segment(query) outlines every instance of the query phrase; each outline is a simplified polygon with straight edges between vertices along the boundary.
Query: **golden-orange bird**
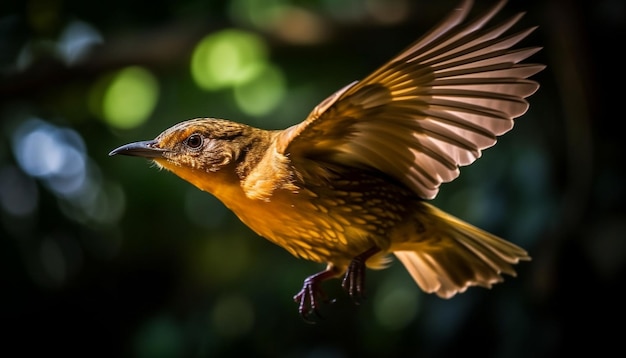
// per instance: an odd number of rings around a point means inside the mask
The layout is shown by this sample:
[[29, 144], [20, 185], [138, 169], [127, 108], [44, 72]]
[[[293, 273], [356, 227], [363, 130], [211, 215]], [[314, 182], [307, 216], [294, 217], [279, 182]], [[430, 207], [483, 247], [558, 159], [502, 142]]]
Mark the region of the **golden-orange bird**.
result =
[[530, 258], [525, 250], [443, 212], [424, 201], [434, 198], [441, 184], [459, 176], [459, 167], [471, 164], [503, 134], [513, 128], [514, 120], [528, 110], [526, 99], [538, 89], [539, 83], [526, 79], [546, 67], [539, 64], [519, 64], [541, 48], [511, 49], [535, 29], [531, 28], [508, 35], [504, 34], [524, 15], [520, 14], [494, 26], [487, 24], [504, 5], [504, 0], [471, 21], [465, 21], [473, 2], [464, 0], [447, 18], [412, 45], [361, 81], [351, 83], [321, 102], [303, 122], [283, 130], [264, 130], [221, 119], [201, 118], [182, 122], [166, 130], [153, 140], [133, 143], [117, 148], [110, 153], [148, 158], [199, 188], [216, 196], [256, 233], [285, 249], [296, 257], [327, 264], [326, 269], [305, 279], [302, 289], [294, 298], [304, 319], [317, 311], [323, 295], [320, 282], [343, 275], [342, 287], [357, 301], [364, 292], [365, 267], [384, 268], [389, 254], [394, 254], [424, 291], [448, 298], [475, 285], [487, 287], [502, 280], [501, 273], [515, 275], [513, 265]]

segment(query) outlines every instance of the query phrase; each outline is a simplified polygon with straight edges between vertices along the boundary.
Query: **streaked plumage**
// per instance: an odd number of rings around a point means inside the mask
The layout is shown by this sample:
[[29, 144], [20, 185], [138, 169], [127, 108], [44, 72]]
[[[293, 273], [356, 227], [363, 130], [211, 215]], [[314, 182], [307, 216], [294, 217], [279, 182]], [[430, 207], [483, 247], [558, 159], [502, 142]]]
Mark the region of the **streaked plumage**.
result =
[[511, 49], [534, 28], [507, 35], [507, 31], [521, 18], [520, 14], [494, 26], [487, 24], [505, 4], [501, 2], [484, 14], [464, 23], [473, 3], [464, 0], [446, 19], [416, 42], [366, 78], [343, 88], [318, 105], [303, 122], [281, 131], [267, 131], [220, 119], [204, 118], [180, 123], [162, 133], [153, 141], [134, 143], [121, 147], [110, 153], [149, 157], [159, 165], [215, 196], [238, 215], [242, 221], [260, 235], [279, 245], [297, 257], [328, 264], [326, 270], [305, 280], [303, 290], [295, 297], [304, 316], [316, 310], [320, 281], [345, 274], [343, 286], [352, 296], [359, 296], [363, 288], [363, 266], [383, 268], [392, 252], [404, 265], [421, 288], [447, 298], [473, 285], [488, 287], [502, 280], [501, 273], [516, 275], [512, 265], [530, 258], [523, 249], [440, 211], [423, 200], [435, 198], [441, 184], [459, 176], [459, 166], [469, 165], [480, 156], [482, 150], [496, 144], [496, 137], [512, 129], [514, 120], [528, 110], [526, 99], [540, 86], [527, 78], [543, 69], [544, 65], [520, 63], [540, 48]]

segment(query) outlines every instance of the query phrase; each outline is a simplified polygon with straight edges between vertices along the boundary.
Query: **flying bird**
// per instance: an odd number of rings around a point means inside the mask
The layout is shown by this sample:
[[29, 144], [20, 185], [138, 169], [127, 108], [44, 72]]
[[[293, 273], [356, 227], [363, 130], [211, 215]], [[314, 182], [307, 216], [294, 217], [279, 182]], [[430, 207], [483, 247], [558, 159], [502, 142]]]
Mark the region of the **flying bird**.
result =
[[528, 78], [544, 69], [544, 64], [520, 63], [538, 51], [540, 47], [514, 48], [536, 28], [508, 33], [524, 14], [518, 14], [492, 25], [491, 20], [503, 8], [505, 1], [499, 2], [483, 14], [467, 20], [473, 1], [466, 0], [454, 9], [444, 20], [407, 48], [364, 79], [348, 84], [318, 104], [303, 121], [283, 130], [265, 130], [223, 119], [199, 118], [182, 122], [164, 131], [154, 139], [121, 146], [109, 153], [147, 158], [201, 189], [215, 196], [255, 232], [299, 258], [326, 264], [326, 269], [305, 279], [302, 289], [294, 297], [300, 314], [307, 320], [327, 300], [320, 283], [333, 278], [342, 278], [342, 287], [357, 302], [364, 296], [366, 268], [385, 268], [392, 254], [402, 263], [422, 290], [448, 299], [472, 286], [490, 287], [503, 280], [501, 274], [515, 275], [514, 264], [531, 258], [524, 249], [450, 215], [427, 202], [437, 195], [441, 184], [455, 179], [459, 174], [459, 167], [469, 165], [481, 156], [481, 151], [496, 144], [496, 138], [512, 129], [515, 120], [530, 108], [526, 98], [538, 90], [539, 84]]

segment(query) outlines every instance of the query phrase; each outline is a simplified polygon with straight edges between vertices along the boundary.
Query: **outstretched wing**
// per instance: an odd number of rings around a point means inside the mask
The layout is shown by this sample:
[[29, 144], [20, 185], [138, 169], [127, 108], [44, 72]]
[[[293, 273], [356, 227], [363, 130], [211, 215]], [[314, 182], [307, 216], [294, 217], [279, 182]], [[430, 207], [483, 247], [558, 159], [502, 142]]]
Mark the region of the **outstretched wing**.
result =
[[538, 47], [518, 49], [510, 49], [533, 31], [534, 27], [511, 35], [504, 35], [524, 14], [519, 14], [500, 24], [486, 28], [487, 24], [504, 5], [503, 0], [485, 14], [463, 25], [472, 5], [470, 0], [464, 2], [441, 23], [412, 45], [362, 81], [348, 85], [318, 105], [305, 121], [282, 132], [277, 142], [278, 153], [288, 156], [296, 168], [308, 160], [361, 168], [382, 172], [405, 184], [424, 199], [434, 198], [441, 183], [451, 181], [459, 175], [459, 166], [469, 165], [481, 155], [481, 150], [494, 145], [497, 137], [513, 128], [513, 119], [525, 113], [528, 108], [526, 98], [538, 89], [539, 83], [526, 79], [546, 67], [538, 64], [520, 64], [520, 62], [538, 51]]

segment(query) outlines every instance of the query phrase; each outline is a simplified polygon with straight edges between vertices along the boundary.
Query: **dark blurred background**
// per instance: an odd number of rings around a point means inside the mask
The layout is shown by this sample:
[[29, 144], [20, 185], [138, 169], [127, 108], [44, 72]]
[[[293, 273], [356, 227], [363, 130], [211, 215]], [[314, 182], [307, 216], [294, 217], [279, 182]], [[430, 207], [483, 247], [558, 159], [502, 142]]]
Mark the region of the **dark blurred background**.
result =
[[[488, 357], [552, 357], [587, 348], [599, 357], [621, 346], [626, 256], [622, 122], [624, 74], [621, 50], [625, 42], [626, 3], [619, 0], [601, 0], [574, 6], [568, 1], [510, 1], [498, 18], [503, 20], [521, 10], [528, 13], [515, 28], [541, 26], [520, 45], [545, 47], [529, 61], [547, 64], [547, 69], [534, 77], [543, 86], [530, 100], [530, 110], [498, 144], [451, 183], [443, 185], [435, 205], [527, 249], [534, 260], [518, 265], [518, 275], [489, 290], [475, 288], [448, 301], [422, 293], [397, 261], [386, 271], [368, 271], [368, 299], [358, 307], [340, 290], [338, 280], [324, 286], [338, 301], [321, 309], [324, 318], [312, 326], [301, 321], [292, 298], [306, 277], [323, 266], [297, 259], [251, 232], [215, 199], [169, 173], [159, 171], [143, 159], [107, 156], [114, 147], [133, 141], [149, 139], [178, 121], [205, 116], [227, 118], [270, 130], [300, 122], [317, 103], [342, 86], [373, 71], [446, 15], [458, 1], [362, 0], [233, 0], [82, 1], [74, 0], [11, 0], [0, 3], [0, 323], [0, 356], [12, 352], [114, 357], [442, 357], [456, 355]], [[494, 2], [480, 2], [475, 7], [478, 12]]]

